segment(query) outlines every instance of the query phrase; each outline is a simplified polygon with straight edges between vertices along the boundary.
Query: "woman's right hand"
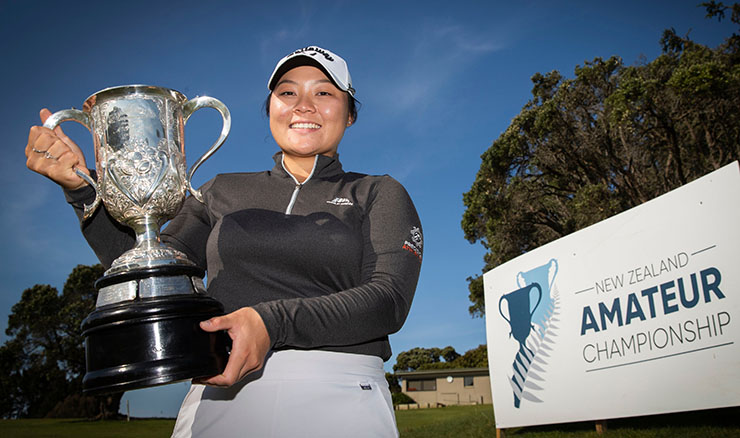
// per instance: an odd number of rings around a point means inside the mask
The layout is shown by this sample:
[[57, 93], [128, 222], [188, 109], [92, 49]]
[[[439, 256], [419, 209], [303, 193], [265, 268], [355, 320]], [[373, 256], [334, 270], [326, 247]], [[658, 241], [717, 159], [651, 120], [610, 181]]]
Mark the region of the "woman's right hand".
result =
[[200, 323], [201, 329], [207, 332], [213, 332], [225, 330], [233, 341], [230, 355], [225, 369], [221, 374], [207, 378], [194, 380], [194, 382], [219, 387], [230, 387], [250, 373], [260, 370], [264, 364], [265, 358], [270, 349], [271, 343], [268, 331], [259, 313], [250, 307], [244, 307], [226, 315], [215, 317]]
[[[25, 151], [27, 159], [27, 167], [31, 170], [49, 178], [67, 190], [75, 190], [88, 184], [74, 172], [75, 168], [89, 175], [84, 156], [80, 148], [62, 131], [61, 127], [57, 127], [53, 130], [40, 126], [31, 126], [28, 141]], [[43, 124], [52, 113], [45, 108], [40, 111], [40, 119]]]

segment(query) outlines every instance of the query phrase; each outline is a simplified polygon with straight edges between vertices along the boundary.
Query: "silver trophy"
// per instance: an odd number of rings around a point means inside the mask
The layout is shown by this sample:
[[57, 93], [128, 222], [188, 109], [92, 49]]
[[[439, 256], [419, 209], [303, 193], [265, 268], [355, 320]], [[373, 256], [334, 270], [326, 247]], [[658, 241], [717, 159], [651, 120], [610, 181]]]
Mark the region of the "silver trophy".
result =
[[[230, 130], [230, 112], [218, 99], [202, 96], [189, 100], [182, 94], [171, 89], [142, 85], [130, 85], [105, 89], [92, 95], [84, 102], [82, 110], [70, 109], [57, 112], [48, 118], [44, 126], [52, 129], [64, 121], [73, 120], [85, 125], [93, 134], [97, 181], [76, 169], [77, 174], [95, 188], [96, 196], [92, 204], [84, 206], [84, 220], [91, 219], [102, 200], [106, 210], [115, 220], [132, 228], [136, 236], [135, 246], [120, 256], [97, 282], [98, 296], [95, 310], [82, 323], [85, 340], [87, 373], [82, 381], [85, 392], [121, 391], [162, 384], [184, 379], [219, 374], [228, 359], [227, 342], [223, 333], [206, 333], [199, 329], [198, 322], [223, 313], [223, 305], [205, 295], [204, 272], [183, 254], [160, 241], [160, 227], [178, 212], [189, 190], [198, 201], [203, 202], [200, 192], [192, 187], [192, 177], [197, 168], [224, 143]], [[187, 172], [184, 145], [184, 125], [194, 112], [203, 107], [215, 108], [223, 117], [223, 127], [219, 138]]]

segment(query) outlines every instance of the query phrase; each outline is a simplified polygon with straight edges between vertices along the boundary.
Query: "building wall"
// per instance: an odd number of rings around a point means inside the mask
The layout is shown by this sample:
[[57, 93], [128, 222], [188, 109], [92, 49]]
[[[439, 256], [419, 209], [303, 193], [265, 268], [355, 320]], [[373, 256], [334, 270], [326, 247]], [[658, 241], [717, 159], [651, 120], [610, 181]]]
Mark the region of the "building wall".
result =
[[402, 390], [406, 393], [418, 403], [422, 405], [435, 405], [439, 403], [444, 405], [475, 404], [492, 404], [492, 399], [490, 381], [490, 376], [473, 376], [473, 386], [464, 386], [464, 376], [453, 376], [452, 382], [448, 382], [446, 375], [445, 377], [436, 377], [436, 391], [408, 391], [408, 379], [403, 380]]

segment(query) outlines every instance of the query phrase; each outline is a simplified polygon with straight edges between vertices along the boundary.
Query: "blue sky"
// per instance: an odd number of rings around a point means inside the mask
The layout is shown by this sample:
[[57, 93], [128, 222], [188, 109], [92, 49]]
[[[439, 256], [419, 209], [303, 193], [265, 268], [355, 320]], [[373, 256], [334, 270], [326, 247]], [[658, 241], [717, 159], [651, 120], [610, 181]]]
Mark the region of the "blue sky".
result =
[[[0, 256], [0, 341], [4, 341], [8, 313], [24, 289], [40, 283], [61, 287], [74, 266], [97, 262], [79, 232], [77, 221], [56, 185], [25, 169], [24, 149], [30, 125], [38, 124], [38, 110], [45, 106], [53, 111], [81, 106], [86, 97], [108, 86], [143, 83], [177, 89], [188, 96], [207, 95], [221, 99], [231, 110], [233, 124], [230, 136], [220, 151], [197, 171], [194, 185], [200, 185], [218, 173], [263, 170], [272, 166], [271, 155], [277, 150], [261, 107], [267, 93], [266, 82], [277, 60], [294, 49], [316, 43], [347, 59], [362, 107], [357, 123], [348, 130], [338, 152], [346, 170], [375, 174], [389, 174], [405, 185], [417, 206], [425, 231], [425, 258], [414, 304], [404, 328], [390, 338], [394, 354], [415, 347], [453, 346], [460, 354], [485, 342], [484, 319], [470, 317], [466, 277], [481, 272], [483, 248], [466, 242], [459, 224], [463, 212], [462, 193], [468, 190], [480, 165], [480, 156], [529, 100], [532, 74], [557, 70], [571, 78], [575, 66], [598, 57], [621, 56], [627, 65], [659, 56], [662, 30], [671, 27], [701, 43], [716, 46], [735, 29], [731, 23], [705, 19], [698, 0], [596, 2], [592, 1], [279, 1], [178, 1], [67, 2], [2, 0], [0, 4], [0, 74], [6, 86], [0, 117], [4, 158], [0, 163], [0, 185], [6, 192], [0, 211], [0, 226], [6, 237]], [[132, 416], [175, 416], [187, 383], [127, 393]], [[190, 163], [212, 143], [220, 130], [220, 118], [214, 110], [201, 110], [191, 117], [186, 128], [186, 147]], [[65, 123], [65, 131], [83, 147], [90, 166], [93, 161], [91, 135], [77, 124]], [[388, 371], [395, 362], [395, 356], [385, 364]]]

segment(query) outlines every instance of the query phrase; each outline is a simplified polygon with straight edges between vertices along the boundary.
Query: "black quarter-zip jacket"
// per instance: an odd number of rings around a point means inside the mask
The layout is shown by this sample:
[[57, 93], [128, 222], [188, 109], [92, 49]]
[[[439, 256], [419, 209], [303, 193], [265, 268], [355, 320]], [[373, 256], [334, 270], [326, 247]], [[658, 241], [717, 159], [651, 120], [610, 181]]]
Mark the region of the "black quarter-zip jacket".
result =
[[[220, 174], [201, 187], [204, 204], [190, 196], [162, 233], [162, 240], [184, 253], [199, 266], [207, 269], [209, 294], [223, 303], [227, 313], [249, 305], [260, 314], [267, 328], [273, 349], [314, 349], [375, 355], [387, 360], [391, 355], [388, 335], [400, 329], [408, 314], [420, 272], [423, 244], [420, 221], [412, 202], [404, 188], [391, 177], [344, 172], [337, 157], [317, 156], [312, 174], [301, 184], [282, 166], [282, 153], [277, 153], [272, 171], [249, 173]], [[83, 233], [103, 264], [107, 266], [135, 242], [133, 232], [114, 221], [103, 208], [81, 224]], [[86, 187], [66, 194], [80, 218], [83, 204], [89, 203], [94, 195], [92, 188]]]

